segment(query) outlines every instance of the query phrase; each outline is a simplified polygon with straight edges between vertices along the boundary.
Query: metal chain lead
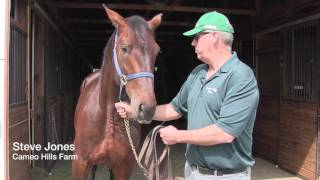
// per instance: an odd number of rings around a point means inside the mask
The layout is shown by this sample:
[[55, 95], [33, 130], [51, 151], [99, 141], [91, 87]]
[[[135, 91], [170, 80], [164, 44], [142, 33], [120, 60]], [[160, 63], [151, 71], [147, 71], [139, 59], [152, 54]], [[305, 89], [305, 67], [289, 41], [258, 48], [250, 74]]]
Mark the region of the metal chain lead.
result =
[[145, 167], [143, 167], [143, 165], [139, 162], [137, 153], [134, 145], [132, 140], [130, 127], [130, 123], [128, 119], [126, 118], [124, 119], [125, 127], [128, 137], [129, 141], [129, 143], [133, 152], [135, 158], [137, 162], [137, 163], [142, 170], [145, 175], [147, 175], [147, 171]]

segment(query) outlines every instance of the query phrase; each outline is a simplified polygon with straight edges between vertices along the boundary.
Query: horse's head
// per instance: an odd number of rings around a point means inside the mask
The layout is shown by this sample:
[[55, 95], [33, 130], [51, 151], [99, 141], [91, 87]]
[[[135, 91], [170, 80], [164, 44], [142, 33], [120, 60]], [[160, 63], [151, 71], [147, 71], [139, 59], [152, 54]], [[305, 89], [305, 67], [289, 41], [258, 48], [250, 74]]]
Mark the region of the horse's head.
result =
[[[162, 14], [158, 14], [149, 21], [147, 21], [138, 16], [133, 16], [125, 19], [116, 12], [104, 6], [108, 17], [117, 31], [117, 37], [114, 44], [120, 68], [123, 74], [133, 74], [143, 72], [153, 73], [156, 57], [160, 50], [160, 49], [154, 38], [154, 30], [160, 25]], [[153, 78], [147, 77], [140, 77], [131, 80], [125, 85], [125, 90], [130, 100], [130, 104], [132, 107], [135, 119], [140, 123], [150, 123], [155, 110], [156, 102], [154, 91], [154, 83]], [[120, 78], [116, 75], [117, 82]]]

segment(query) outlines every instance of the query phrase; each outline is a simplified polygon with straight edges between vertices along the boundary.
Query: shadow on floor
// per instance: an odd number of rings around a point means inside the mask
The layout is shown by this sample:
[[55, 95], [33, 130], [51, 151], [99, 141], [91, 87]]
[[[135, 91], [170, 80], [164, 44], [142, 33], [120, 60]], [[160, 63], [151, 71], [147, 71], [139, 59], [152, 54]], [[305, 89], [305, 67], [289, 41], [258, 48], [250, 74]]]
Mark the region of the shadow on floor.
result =
[[[256, 163], [252, 169], [252, 180], [266, 180], [270, 179], [275, 180], [301, 180], [301, 179], [287, 172], [275, 167], [276, 166], [267, 161], [260, 158], [256, 158]], [[38, 169], [33, 169], [32, 180], [72, 180], [71, 171], [71, 161], [57, 161], [54, 166], [51, 172], [51, 175], [45, 175], [45, 173]], [[184, 164], [185, 160], [184, 155], [185, 149], [185, 145], [174, 145], [171, 151], [171, 155], [173, 171], [173, 175], [176, 177], [183, 177]], [[96, 180], [109, 180], [109, 171], [103, 167], [98, 167], [96, 175]], [[146, 179], [143, 175], [142, 171], [137, 167], [136, 167], [130, 180], [144, 180]], [[176, 178], [179, 179], [184, 179], [182, 178]]]
[[[41, 170], [37, 168], [33, 169], [32, 180], [72, 180], [71, 169], [71, 161], [63, 160], [56, 162], [53, 168], [49, 174], [51, 175], [49, 175]], [[174, 176], [183, 177], [184, 161], [185, 161], [184, 154], [185, 149], [185, 145], [176, 145], [172, 147], [171, 152], [171, 156], [170, 156], [172, 161], [173, 173]], [[99, 166], [96, 173], [96, 179], [94, 180], [109, 180], [109, 173], [108, 169]], [[142, 180], [146, 179], [143, 174], [141, 170], [136, 166], [134, 170], [133, 174], [131, 178], [133, 180]]]

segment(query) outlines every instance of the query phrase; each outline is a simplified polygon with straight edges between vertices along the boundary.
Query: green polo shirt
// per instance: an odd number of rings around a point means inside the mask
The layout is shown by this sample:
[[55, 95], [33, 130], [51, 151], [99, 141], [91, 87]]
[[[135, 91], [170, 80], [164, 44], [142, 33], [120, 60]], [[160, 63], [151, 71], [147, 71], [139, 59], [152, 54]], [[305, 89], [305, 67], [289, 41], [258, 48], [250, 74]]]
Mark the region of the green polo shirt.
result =
[[239, 169], [254, 165], [254, 160], [252, 157], [252, 134], [259, 98], [259, 92], [254, 74], [250, 67], [240, 61], [234, 52], [232, 56], [210, 79], [206, 80], [208, 65], [202, 64], [195, 68], [184, 83], [176, 97], [172, 100], [171, 104], [176, 111], [182, 114], [188, 121], [188, 128], [189, 130], [202, 128], [214, 124], [221, 128], [227, 133], [235, 137], [234, 141], [231, 143], [220, 144], [212, 146], [201, 146], [188, 144], [186, 151], [186, 158], [189, 163], [211, 168], [224, 168]]

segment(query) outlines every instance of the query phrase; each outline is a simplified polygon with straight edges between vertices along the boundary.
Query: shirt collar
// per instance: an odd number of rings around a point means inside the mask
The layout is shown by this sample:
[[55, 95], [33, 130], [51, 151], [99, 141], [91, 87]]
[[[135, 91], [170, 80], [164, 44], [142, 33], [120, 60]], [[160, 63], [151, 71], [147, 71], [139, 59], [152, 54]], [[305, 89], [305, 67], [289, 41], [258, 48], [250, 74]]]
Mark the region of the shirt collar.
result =
[[234, 63], [238, 58], [237, 53], [235, 52], [233, 52], [231, 58], [229, 59], [221, 66], [220, 71], [224, 73], [228, 72], [233, 65]]
[[[226, 61], [216, 73], [207, 80], [208, 81], [209, 81], [215, 77], [217, 77], [221, 74], [219, 73], [224, 73], [228, 72], [238, 58], [236, 52], [233, 52], [231, 58]], [[206, 63], [204, 67], [200, 72], [200, 77], [201, 77], [204, 82], [205, 80], [205, 78], [208, 70], [208, 66]]]

